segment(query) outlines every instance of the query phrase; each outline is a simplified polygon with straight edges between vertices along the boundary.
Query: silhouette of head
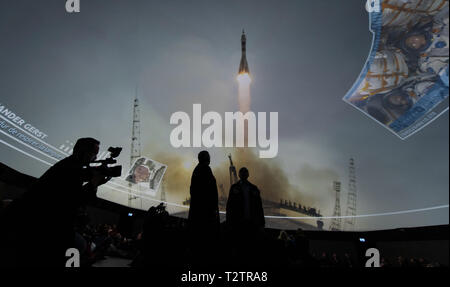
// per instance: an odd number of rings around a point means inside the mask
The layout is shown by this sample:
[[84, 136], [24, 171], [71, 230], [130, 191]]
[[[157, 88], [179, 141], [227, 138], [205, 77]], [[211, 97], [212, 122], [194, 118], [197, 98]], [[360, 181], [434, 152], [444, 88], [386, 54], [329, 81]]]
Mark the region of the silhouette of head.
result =
[[208, 152], [206, 151], [201, 151], [198, 155], [198, 159], [200, 164], [204, 164], [209, 165], [210, 163], [210, 156]]
[[242, 180], [247, 180], [249, 176], [249, 172], [247, 168], [246, 167], [242, 167], [239, 171], [239, 178]]
[[73, 151], [73, 156], [78, 160], [84, 165], [86, 165], [95, 160], [97, 155], [99, 151], [99, 147], [100, 143], [99, 141], [93, 138], [81, 138], [79, 139], [78, 139], [74, 146]]

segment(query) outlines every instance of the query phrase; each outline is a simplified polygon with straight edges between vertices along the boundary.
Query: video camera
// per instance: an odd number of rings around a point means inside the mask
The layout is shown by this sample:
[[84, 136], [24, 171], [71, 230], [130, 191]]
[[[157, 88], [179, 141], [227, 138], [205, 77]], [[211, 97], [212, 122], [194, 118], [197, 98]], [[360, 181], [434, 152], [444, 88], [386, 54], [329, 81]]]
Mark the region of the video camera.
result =
[[97, 170], [101, 172], [104, 176], [109, 177], [121, 177], [122, 167], [121, 165], [109, 167], [108, 165], [117, 163], [116, 157], [117, 158], [120, 154], [123, 148], [119, 147], [109, 147], [107, 152], [110, 152], [110, 156], [107, 159], [94, 161], [91, 163], [100, 163], [101, 165], [100, 166], [90, 167]]

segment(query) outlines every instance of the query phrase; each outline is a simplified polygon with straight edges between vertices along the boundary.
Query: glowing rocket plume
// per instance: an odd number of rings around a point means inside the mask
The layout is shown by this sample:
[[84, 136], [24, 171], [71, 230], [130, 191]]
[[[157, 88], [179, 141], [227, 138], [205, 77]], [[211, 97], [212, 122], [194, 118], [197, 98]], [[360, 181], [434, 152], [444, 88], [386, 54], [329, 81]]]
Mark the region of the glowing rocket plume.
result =
[[238, 84], [238, 91], [239, 111], [244, 114], [250, 110], [250, 87], [251, 79], [249, 75], [250, 74], [244, 73], [246, 74], [241, 74], [237, 76]]
[[[246, 35], [243, 29], [241, 37], [241, 57], [237, 79], [238, 81], [238, 93], [239, 111], [244, 114], [250, 111], [250, 87], [251, 79], [249, 73], [249, 69], [246, 57]], [[244, 129], [244, 146], [247, 146], [248, 142], [248, 124], [245, 120]]]
[[250, 87], [251, 79], [249, 73], [249, 69], [246, 57], [246, 36], [244, 31], [242, 31], [241, 40], [241, 53], [242, 51], [238, 74], [237, 78], [239, 86], [238, 91], [239, 111], [246, 114], [250, 109]]

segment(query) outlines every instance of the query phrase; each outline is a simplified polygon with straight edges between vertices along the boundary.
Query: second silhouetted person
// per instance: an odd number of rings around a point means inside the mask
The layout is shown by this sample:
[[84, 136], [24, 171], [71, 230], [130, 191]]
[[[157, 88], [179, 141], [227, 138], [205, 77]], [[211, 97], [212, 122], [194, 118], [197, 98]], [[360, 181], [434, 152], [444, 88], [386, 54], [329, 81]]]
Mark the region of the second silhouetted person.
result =
[[248, 181], [249, 173], [247, 168], [244, 167], [239, 170], [239, 181], [231, 186], [227, 203], [226, 212], [226, 222], [233, 231], [242, 231], [246, 233], [252, 233], [264, 228], [265, 224], [264, 214], [260, 192], [256, 186]]

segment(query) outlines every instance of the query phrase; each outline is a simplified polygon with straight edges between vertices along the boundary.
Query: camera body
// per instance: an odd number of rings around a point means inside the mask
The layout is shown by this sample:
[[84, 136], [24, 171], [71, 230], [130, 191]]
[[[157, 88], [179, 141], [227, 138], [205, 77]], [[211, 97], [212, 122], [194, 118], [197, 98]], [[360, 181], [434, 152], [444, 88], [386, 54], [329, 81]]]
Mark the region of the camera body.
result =
[[90, 168], [94, 169], [102, 174], [107, 177], [120, 177], [122, 172], [122, 166], [115, 166], [109, 167], [108, 165], [117, 163], [116, 159], [120, 154], [123, 148], [119, 147], [109, 147], [107, 152], [110, 152], [110, 156], [107, 159], [94, 161], [91, 163], [98, 163], [102, 164], [100, 166], [90, 167]]

